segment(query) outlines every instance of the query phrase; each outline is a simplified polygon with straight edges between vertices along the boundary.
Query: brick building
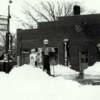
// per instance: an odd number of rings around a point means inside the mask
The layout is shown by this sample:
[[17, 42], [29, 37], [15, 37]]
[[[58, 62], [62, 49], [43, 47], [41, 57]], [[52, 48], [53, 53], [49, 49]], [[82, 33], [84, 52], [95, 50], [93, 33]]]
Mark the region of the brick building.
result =
[[43, 46], [43, 40], [48, 38], [49, 42], [48, 46], [51, 48], [55, 48], [57, 55], [57, 63], [60, 64], [66, 64], [66, 60], [68, 60], [67, 62], [69, 65], [70, 63], [72, 68], [79, 71], [82, 67], [84, 69], [85, 67], [93, 65], [96, 61], [100, 61], [100, 54], [98, 46], [100, 42], [100, 14], [95, 14], [91, 15], [79, 15], [67, 17], [60, 17], [56, 20], [58, 21], [50, 22], [46, 22], [38, 23], [38, 28], [36, 29], [32, 29], [24, 30], [18, 29], [17, 32], [17, 57], [19, 61], [20, 66], [21, 65], [27, 61], [26, 59], [28, 58], [29, 52], [32, 48], [42, 48]]

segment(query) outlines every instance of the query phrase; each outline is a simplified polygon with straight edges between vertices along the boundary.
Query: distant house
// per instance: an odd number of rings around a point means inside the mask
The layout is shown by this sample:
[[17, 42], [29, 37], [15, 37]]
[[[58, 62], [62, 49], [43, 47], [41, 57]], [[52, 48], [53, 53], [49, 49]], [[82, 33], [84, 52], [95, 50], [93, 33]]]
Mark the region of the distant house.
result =
[[36, 29], [23, 30], [19, 29], [17, 31], [17, 56], [19, 64], [22, 65], [24, 62], [25, 64], [25, 57], [28, 57], [29, 53], [29, 51], [33, 48], [42, 48], [43, 46], [43, 41], [44, 39], [48, 39], [49, 41], [48, 46], [51, 48], [55, 48], [56, 52], [56, 59], [58, 64], [62, 64], [65, 65], [70, 64], [72, 68], [79, 71], [80, 70], [92, 65], [97, 61], [100, 61], [100, 53], [99, 49], [100, 41], [100, 14], [95, 14], [91, 15], [79, 15], [67, 17], [59, 17], [57, 21], [51, 22], [46, 22], [38, 23], [38, 28]]

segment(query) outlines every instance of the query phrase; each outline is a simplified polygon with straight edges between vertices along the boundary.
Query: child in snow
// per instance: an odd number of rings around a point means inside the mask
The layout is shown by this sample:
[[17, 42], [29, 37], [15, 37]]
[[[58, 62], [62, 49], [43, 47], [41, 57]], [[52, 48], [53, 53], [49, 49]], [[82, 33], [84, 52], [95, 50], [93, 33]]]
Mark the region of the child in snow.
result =
[[37, 54], [36, 58], [37, 62], [37, 66], [40, 68], [44, 67], [42, 65], [42, 49], [39, 48]]
[[31, 51], [30, 58], [30, 66], [31, 64], [34, 68], [36, 65], [36, 58], [37, 54], [35, 50], [36, 49], [32, 49]]

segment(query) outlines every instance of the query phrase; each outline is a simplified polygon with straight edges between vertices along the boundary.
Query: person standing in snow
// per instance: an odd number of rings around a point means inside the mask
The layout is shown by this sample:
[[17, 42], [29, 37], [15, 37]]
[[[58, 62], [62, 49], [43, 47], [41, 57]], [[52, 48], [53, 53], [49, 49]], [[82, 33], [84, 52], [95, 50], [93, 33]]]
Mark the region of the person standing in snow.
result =
[[30, 58], [30, 65], [35, 66], [36, 66], [36, 58], [37, 54], [35, 50], [36, 49], [32, 49], [31, 51]]
[[48, 74], [51, 75], [50, 72], [50, 66], [49, 57], [49, 53], [48, 40], [46, 39], [42, 42], [44, 43], [43, 52], [43, 69], [45, 72], [46, 70]]
[[42, 49], [38, 48], [38, 50], [36, 58], [37, 62], [37, 66], [40, 68], [42, 68]]

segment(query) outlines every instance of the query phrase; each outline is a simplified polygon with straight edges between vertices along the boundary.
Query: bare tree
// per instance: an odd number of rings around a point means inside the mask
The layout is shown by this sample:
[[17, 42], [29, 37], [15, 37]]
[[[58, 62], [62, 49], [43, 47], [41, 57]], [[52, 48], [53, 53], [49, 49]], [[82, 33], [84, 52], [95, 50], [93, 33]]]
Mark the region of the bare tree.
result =
[[[69, 16], [73, 15], [73, 5], [75, 5], [75, 1], [74, 3], [70, 2], [62, 1], [64, 2], [60, 1], [56, 1], [56, 2], [53, 1], [49, 2], [51, 1], [42, 2], [44, 1], [40, 2], [38, 6], [35, 6], [27, 2], [25, 2], [25, 5], [27, 6], [22, 7], [22, 11], [21, 11], [23, 14], [24, 18], [18, 17], [17, 15], [16, 19], [20, 22], [21, 22], [24, 27], [26, 28], [30, 28], [31, 29], [35, 27], [33, 26], [36, 26], [38, 22], [45, 21], [49, 22], [50, 21], [54, 21], [58, 18], [56, 17], [63, 16]], [[81, 12], [87, 11], [83, 8], [82, 7]]]
[[67, 2], [61, 2], [59, 1], [55, 2], [51, 1], [50, 3], [50, 1], [42, 2], [44, 1], [40, 2], [38, 6], [35, 6], [27, 2], [25, 2], [25, 5], [27, 6], [22, 7], [22, 11], [20, 12], [22, 12], [24, 16], [23, 20], [21, 17], [17, 16], [16, 19], [20, 22], [21, 22], [24, 27], [27, 28], [32, 28], [30, 29], [34, 28], [34, 24], [35, 26], [38, 22], [45, 21], [49, 21], [47, 22], [51, 21], [55, 21], [57, 17], [62, 16], [70, 16], [74, 13], [72, 13], [73, 7], [73, 3]]

